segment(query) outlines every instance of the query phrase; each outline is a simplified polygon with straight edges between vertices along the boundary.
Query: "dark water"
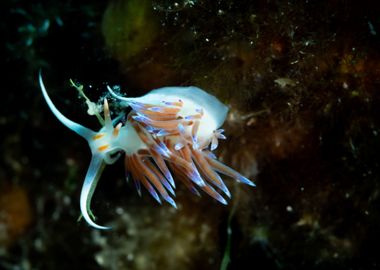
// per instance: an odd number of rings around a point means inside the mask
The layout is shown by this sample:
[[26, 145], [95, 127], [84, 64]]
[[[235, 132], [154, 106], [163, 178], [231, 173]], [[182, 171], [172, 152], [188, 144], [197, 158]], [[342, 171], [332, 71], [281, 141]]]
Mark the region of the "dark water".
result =
[[[0, 17], [2, 66], [0, 120], [0, 269], [337, 269], [380, 269], [377, 247], [379, 242], [380, 150], [380, 10], [375, 1], [150, 1], [41, 1], [9, 0], [1, 2]], [[51, 114], [39, 90], [37, 73], [41, 69], [52, 99], [61, 112], [71, 119], [96, 130], [100, 128], [96, 117], [87, 115], [85, 103], [69, 83], [70, 79], [84, 86], [86, 95], [96, 102], [105, 95], [107, 85], [119, 85], [128, 96], [139, 96], [154, 88], [170, 85], [195, 85], [207, 90], [231, 108], [224, 126], [227, 140], [221, 142], [216, 152], [220, 159], [254, 181], [258, 187], [252, 188], [224, 179], [233, 196], [226, 207], [206, 196], [196, 197], [178, 182], [176, 190], [177, 211], [166, 204], [159, 206], [144, 189], [141, 199], [137, 194], [133, 182], [125, 183], [122, 161], [106, 168], [94, 195], [92, 209], [99, 224], [112, 224], [116, 229], [109, 231], [98, 231], [77, 220], [80, 215], [79, 202], [80, 191], [90, 158], [90, 152], [84, 140], [66, 128]], [[113, 102], [110, 109], [117, 110], [117, 103]]]

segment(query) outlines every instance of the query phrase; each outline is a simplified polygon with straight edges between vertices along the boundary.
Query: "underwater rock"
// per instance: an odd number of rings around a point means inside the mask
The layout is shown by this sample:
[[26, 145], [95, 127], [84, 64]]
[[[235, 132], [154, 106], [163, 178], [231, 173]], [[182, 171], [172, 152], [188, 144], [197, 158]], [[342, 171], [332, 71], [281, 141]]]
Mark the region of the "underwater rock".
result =
[[92, 232], [93, 240], [100, 249], [95, 255], [96, 262], [105, 269], [134, 269], [138, 270], [151, 269], [216, 269], [220, 262], [221, 256], [219, 249], [218, 230], [216, 230], [221, 213], [219, 207], [205, 218], [201, 212], [195, 211], [193, 205], [186, 202], [178, 204], [179, 210], [168, 209], [167, 207], [142, 208], [132, 204], [127, 211], [122, 206], [116, 210], [120, 217], [116, 220], [115, 228], [117, 228], [115, 233], [105, 235], [96, 230]]

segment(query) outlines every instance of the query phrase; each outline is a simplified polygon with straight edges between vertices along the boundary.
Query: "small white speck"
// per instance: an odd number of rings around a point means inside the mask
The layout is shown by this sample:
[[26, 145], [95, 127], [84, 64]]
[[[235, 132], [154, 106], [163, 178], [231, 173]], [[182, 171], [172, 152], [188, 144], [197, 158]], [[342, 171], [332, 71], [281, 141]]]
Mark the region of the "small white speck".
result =
[[43, 251], [44, 249], [44, 244], [41, 238], [37, 238], [34, 242], [34, 247], [39, 251]]
[[293, 210], [292, 206], [288, 205], [286, 208], [286, 211], [289, 212], [293, 212]]
[[117, 213], [115, 214], [122, 215], [124, 213], [124, 209], [121, 207], [117, 207], [115, 211]]
[[101, 255], [97, 255], [96, 254], [95, 259], [99, 265], [102, 265], [100, 266], [104, 265], [105, 261], [103, 256]]
[[63, 199], [64, 206], [65, 205], [67, 205], [65, 206], [70, 205], [71, 201], [71, 198], [68, 196], [64, 196]]

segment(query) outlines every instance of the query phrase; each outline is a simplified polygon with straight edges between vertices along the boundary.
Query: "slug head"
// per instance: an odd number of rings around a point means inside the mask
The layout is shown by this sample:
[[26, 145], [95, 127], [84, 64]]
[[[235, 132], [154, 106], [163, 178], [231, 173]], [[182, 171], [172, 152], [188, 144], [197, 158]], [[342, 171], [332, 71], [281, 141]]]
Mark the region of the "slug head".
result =
[[[123, 149], [120, 147], [118, 142], [120, 130], [122, 126], [122, 123], [118, 123], [115, 127], [111, 119], [107, 99], [104, 99], [104, 126], [94, 135], [90, 138], [87, 139], [93, 155], [100, 155], [106, 164], [112, 164], [117, 161], [120, 156]], [[117, 117], [116, 121], [119, 119]]]
[[76, 123], [64, 116], [56, 107], [53, 103], [48, 94], [42, 79], [41, 72], [39, 74], [39, 84], [44, 98], [50, 109], [60, 122], [79, 135], [87, 140], [91, 149], [92, 155], [91, 161], [85, 177], [81, 192], [80, 203], [81, 212], [83, 217], [90, 226], [99, 229], [109, 229], [110, 227], [101, 226], [95, 223], [91, 218], [92, 213], [90, 209], [91, 199], [99, 179], [106, 164], [113, 164], [121, 155], [121, 148], [117, 146], [117, 140], [122, 123], [120, 123], [115, 127], [114, 127], [111, 119], [107, 100], [104, 101], [104, 126], [97, 132]]

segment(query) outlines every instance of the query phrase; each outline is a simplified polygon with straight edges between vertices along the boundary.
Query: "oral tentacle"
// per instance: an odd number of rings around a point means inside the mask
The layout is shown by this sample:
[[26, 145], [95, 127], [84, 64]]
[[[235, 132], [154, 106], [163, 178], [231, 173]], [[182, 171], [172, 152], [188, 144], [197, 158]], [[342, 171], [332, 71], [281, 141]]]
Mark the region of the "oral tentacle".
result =
[[63, 124], [81, 136], [88, 140], [93, 156], [85, 178], [81, 193], [80, 204], [83, 217], [90, 226], [99, 229], [109, 229], [109, 227], [102, 226], [95, 223], [91, 210], [91, 200], [101, 174], [106, 164], [116, 161], [125, 152], [125, 163], [126, 175], [132, 175], [138, 193], [141, 197], [141, 184], [145, 187], [153, 198], [161, 204], [162, 199], [177, 208], [173, 198], [175, 186], [173, 175], [182, 182], [195, 194], [200, 196], [199, 188], [222, 204], [227, 204], [225, 197], [232, 197], [219, 173], [232, 177], [237, 181], [255, 187], [254, 183], [231, 168], [218, 161], [212, 151], [218, 147], [218, 139], [226, 139], [222, 129], [218, 129], [225, 119], [228, 108], [213, 96], [196, 87], [166, 87], [153, 90], [144, 96], [136, 98], [122, 97], [117, 94], [107, 85], [108, 92], [118, 100], [119, 105], [133, 108], [126, 120], [123, 112], [116, 119], [112, 120], [107, 99], [104, 99], [104, 120], [97, 114], [103, 127], [99, 132], [95, 132], [72, 121], [59, 112], [48, 95], [40, 72], [39, 81], [42, 93], [51, 111]]
[[56, 107], [52, 101], [47, 93], [47, 91], [43, 82], [41, 71], [39, 73], [39, 82], [41, 90], [46, 102], [48, 105], [50, 109], [60, 122], [73, 131], [88, 141], [97, 133], [90, 129], [83, 126], [69, 119], [60, 112]]
[[106, 230], [112, 227], [101, 226], [95, 223], [91, 218], [89, 213], [91, 212], [90, 207], [91, 209], [91, 200], [101, 174], [105, 167], [105, 164], [101, 156], [97, 155], [93, 155], [82, 187], [80, 198], [80, 206], [83, 217], [89, 225], [95, 228], [100, 229]]

